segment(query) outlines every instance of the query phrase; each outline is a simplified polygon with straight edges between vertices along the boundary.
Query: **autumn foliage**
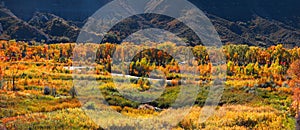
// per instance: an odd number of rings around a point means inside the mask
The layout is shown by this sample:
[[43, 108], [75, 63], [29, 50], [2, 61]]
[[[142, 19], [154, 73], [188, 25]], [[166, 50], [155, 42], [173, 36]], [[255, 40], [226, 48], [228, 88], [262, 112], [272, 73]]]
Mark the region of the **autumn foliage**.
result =
[[[263, 48], [245, 45], [226, 45], [221, 48], [200, 46], [200, 45], [191, 47], [177, 46], [173, 43], [167, 42], [158, 44], [156, 49], [150, 48], [138, 51], [144, 49], [139, 45], [128, 43], [123, 46], [108, 43], [104, 44], [82, 43], [50, 44], [32, 44], [24, 42], [8, 41], [0, 41], [0, 122], [10, 129], [32, 129], [36, 128], [55, 129], [101, 129], [88, 118], [80, 108], [88, 108], [88, 110], [97, 110], [102, 105], [90, 101], [96, 95], [90, 94], [82, 103], [75, 98], [79, 95], [72, 79], [87, 81], [95, 79], [102, 82], [95, 86], [85, 85], [86, 92], [89, 88], [93, 93], [97, 88], [101, 91], [106, 101], [117, 111], [125, 115], [135, 117], [139, 116], [148, 118], [152, 116], [159, 115], [160, 111], [137, 109], [140, 104], [124, 98], [118, 91], [117, 87], [127, 92], [133, 88], [146, 94], [141, 97], [147, 99], [153, 94], [145, 92], [152, 87], [147, 78], [160, 78], [158, 74], [152, 73], [155, 69], [163, 74], [168, 81], [164, 92], [160, 98], [150, 103], [154, 107], [158, 107], [164, 112], [175, 100], [180, 90], [181, 79], [188, 78], [194, 78], [200, 85], [200, 92], [190, 115], [173, 129], [276, 129], [293, 128], [294, 116], [299, 113], [300, 93], [300, 58], [300, 48], [287, 49], [280, 45]], [[224, 91], [218, 107], [219, 111], [206, 122], [201, 124], [196, 121], [204, 104], [214, 77], [211, 73], [226, 70], [226, 79]], [[113, 84], [111, 73], [124, 74], [139, 77], [135, 80], [131, 79], [130, 83], [117, 86]], [[119, 123], [111, 129], [123, 126], [130, 128], [135, 126], [129, 126], [113, 117], [109, 118]], [[214, 60], [222, 57], [219, 52], [223, 53], [226, 62], [216, 65]], [[193, 57], [186, 56], [187, 49], [191, 50]], [[152, 122], [148, 122], [148, 126], [155, 127]], [[81, 67], [80, 69], [72, 69], [72, 66]], [[199, 75], [192, 75], [195, 71]], [[122, 77], [116, 80], [123, 81]], [[124, 71], [127, 66], [128, 72]], [[186, 72], [186, 75], [179, 72]], [[175, 108], [170, 110], [177, 111]]]

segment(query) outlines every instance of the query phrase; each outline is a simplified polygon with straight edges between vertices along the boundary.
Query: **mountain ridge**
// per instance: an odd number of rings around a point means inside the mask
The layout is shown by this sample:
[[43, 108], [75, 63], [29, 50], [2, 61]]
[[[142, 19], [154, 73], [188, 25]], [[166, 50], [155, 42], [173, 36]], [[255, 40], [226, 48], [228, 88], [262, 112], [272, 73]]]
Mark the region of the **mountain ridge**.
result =
[[[275, 19], [263, 17], [256, 14], [254, 14], [247, 20], [231, 20], [220, 17], [214, 14], [204, 12], [208, 16], [218, 32], [223, 43], [244, 44], [267, 47], [273, 45], [280, 44], [278, 43], [288, 44], [292, 46], [299, 46], [300, 36], [300, 29], [285, 22], [279, 21]], [[76, 42], [77, 36], [78, 36], [82, 26], [83, 26], [87, 19], [80, 21], [74, 21], [67, 18], [61, 17], [53, 13], [36, 11], [31, 18], [26, 21], [18, 17], [11, 11], [7, 7], [1, 6], [0, 11], [0, 22], [3, 29], [0, 37], [8, 39], [14, 39], [28, 41], [34, 40], [39, 41], [45, 41], [46, 43], [65, 42]], [[84, 32], [87, 34], [93, 34], [93, 32]], [[97, 33], [92, 37], [97, 38]], [[77, 15], [75, 14], [69, 17], [74, 17]]]

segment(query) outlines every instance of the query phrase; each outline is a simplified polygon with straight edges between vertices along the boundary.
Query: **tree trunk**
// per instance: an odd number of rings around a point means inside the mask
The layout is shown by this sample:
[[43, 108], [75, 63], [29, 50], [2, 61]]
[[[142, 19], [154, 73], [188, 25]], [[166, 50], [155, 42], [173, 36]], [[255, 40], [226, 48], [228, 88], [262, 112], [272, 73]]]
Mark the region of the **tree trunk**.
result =
[[12, 87], [13, 91], [16, 91], [15, 80], [15, 76], [13, 76], [12, 83], [13, 87], [12, 85], [13, 89]]

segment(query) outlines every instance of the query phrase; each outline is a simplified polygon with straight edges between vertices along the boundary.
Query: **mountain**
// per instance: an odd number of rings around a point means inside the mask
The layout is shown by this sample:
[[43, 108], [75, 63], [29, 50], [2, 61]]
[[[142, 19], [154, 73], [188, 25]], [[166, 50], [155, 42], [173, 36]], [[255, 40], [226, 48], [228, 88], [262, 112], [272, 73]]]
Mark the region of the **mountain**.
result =
[[36, 12], [34, 16], [28, 22], [23, 20], [19, 18], [15, 15], [8, 9], [2, 6], [0, 8], [0, 14], [1, 18], [0, 21], [2, 29], [1, 38], [8, 39], [14, 39], [28, 41], [34, 40], [37, 41], [44, 41], [50, 43], [59, 42], [63, 42], [76, 41], [77, 37], [78, 33], [79, 35], [80, 30], [77, 26], [53, 14]]
[[57, 16], [53, 14], [48, 13], [44, 13], [36, 12], [34, 16], [28, 21], [29, 24], [37, 28], [47, 34], [48, 34], [51, 39], [51, 42], [63, 42], [76, 41], [78, 35], [80, 31], [80, 27], [79, 29], [76, 25], [69, 22], [64, 19]]
[[1, 37], [4, 38], [8, 39], [12, 38], [20, 40], [34, 40], [43, 39], [47, 40], [49, 39], [48, 35], [35, 27], [30, 25], [26, 22], [20, 19], [16, 16], [8, 9], [5, 8], [1, 6], [0, 9], [0, 14], [1, 18], [0, 21], [2, 29]]
[[[294, 0], [278, 1], [280, 0], [246, 0], [242, 1], [238, 0], [189, 0], [206, 13], [212, 22], [220, 36], [224, 44], [228, 42], [238, 44], [244, 44], [260, 46], [269, 46], [281, 43], [288, 44], [294, 46], [299, 46], [300, 36], [300, 14], [298, 13], [300, 10], [297, 5], [298, 1]], [[92, 15], [95, 11], [112, 0], [74, 0], [70, 5], [70, 1], [52, 0], [43, 0], [43, 2], [36, 0], [18, 1], [20, 0], [2, 0], [2, 5], [0, 8], [0, 35], [4, 38], [31, 41], [29, 40], [45, 41], [49, 43], [62, 42], [75, 42], [82, 26], [83, 26], [88, 17]], [[84, 32], [87, 34], [93, 34], [92, 39], [96, 39], [98, 34], [95, 32]], [[169, 27], [170, 29], [176, 28], [176, 25]], [[192, 33], [188, 32], [186, 35]], [[158, 18], [153, 18], [154, 20]]]
[[292, 27], [281, 22], [274, 20], [270, 20], [263, 18], [259, 16], [253, 16], [251, 20], [245, 22], [239, 21], [234, 21], [236, 22], [226, 20], [216, 16], [207, 14], [208, 15], [220, 36], [223, 42], [226, 43], [228, 42], [237, 44], [241, 43], [244, 44], [260, 46], [267, 46], [279, 44], [279, 43], [292, 45], [294, 46], [299, 45], [298, 39], [299, 41], [300, 39], [300, 29]]
[[[254, 14], [265, 18], [274, 19], [282, 22], [291, 26], [300, 27], [300, 7], [299, 9], [300, 1], [298, 0], [188, 0], [199, 8], [203, 11], [209, 14], [212, 14], [230, 21], [249, 21]], [[26, 21], [30, 20], [35, 12], [43, 12], [55, 14], [58, 16], [71, 21], [84, 21], [96, 11], [104, 5], [113, 0], [73, 0], [69, 1], [65, 0], [22, 0], [24, 1], [16, 0], [0, 0], [3, 4], [13, 12], [20, 18]]]

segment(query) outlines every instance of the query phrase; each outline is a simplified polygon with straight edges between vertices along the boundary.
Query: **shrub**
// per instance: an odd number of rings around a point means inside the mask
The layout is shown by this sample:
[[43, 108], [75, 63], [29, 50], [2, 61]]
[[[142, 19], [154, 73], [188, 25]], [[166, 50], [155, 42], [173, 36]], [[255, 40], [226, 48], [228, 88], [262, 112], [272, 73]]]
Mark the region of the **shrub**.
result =
[[95, 103], [93, 102], [87, 102], [86, 105], [86, 109], [93, 110], [95, 110], [96, 106], [95, 108]]
[[51, 91], [49, 87], [47, 86], [45, 86], [44, 91], [45, 96], [46, 95], [50, 95]]

